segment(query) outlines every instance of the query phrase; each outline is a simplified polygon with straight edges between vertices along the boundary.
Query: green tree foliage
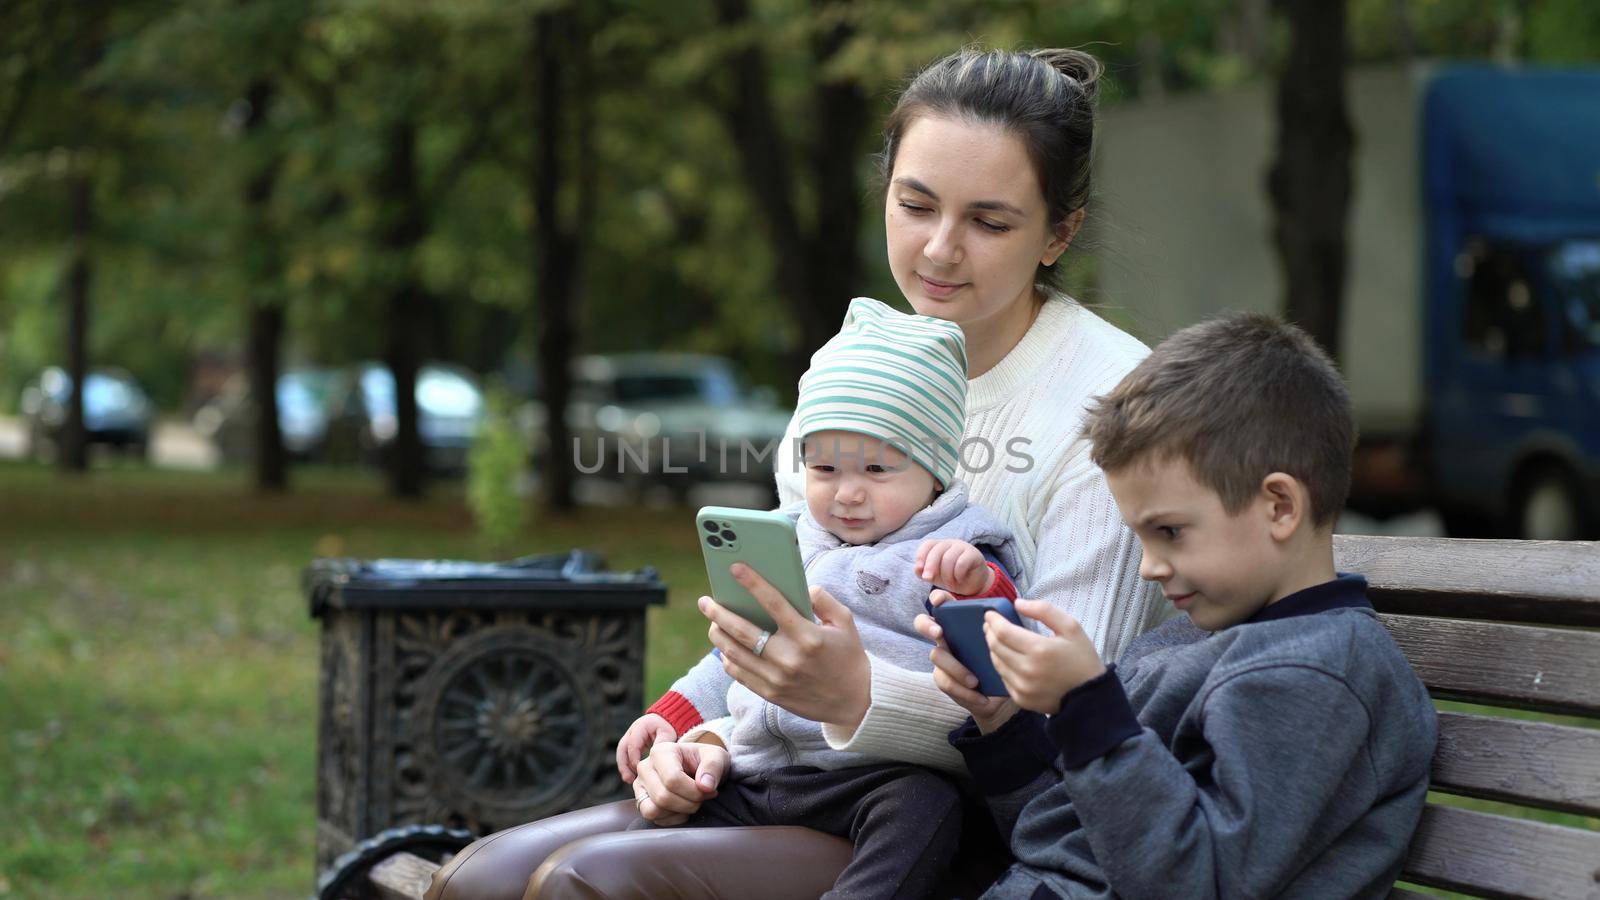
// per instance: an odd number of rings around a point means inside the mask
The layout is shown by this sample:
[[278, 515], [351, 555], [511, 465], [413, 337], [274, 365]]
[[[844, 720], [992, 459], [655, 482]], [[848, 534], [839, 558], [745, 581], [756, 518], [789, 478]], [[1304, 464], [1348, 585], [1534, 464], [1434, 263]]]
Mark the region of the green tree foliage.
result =
[[[0, 144], [0, 266], [0, 398], [10, 405], [22, 380], [46, 365], [62, 363], [65, 334], [63, 279], [70, 251], [70, 187], [75, 176], [87, 175], [92, 186], [93, 229], [88, 246], [94, 269], [88, 347], [91, 364], [120, 364], [134, 371], [164, 406], [180, 403], [192, 349], [228, 338], [229, 326], [214, 314], [212, 295], [230, 268], [215, 263], [222, 251], [215, 230], [212, 171], [193, 162], [209, 157], [216, 118], [189, 102], [191, 86], [165, 84], [149, 75], [146, 36], [161, 12], [150, 4], [111, 5], [99, 26], [92, 17], [93, 4], [8, 3], [1, 34], [7, 42], [6, 121]], [[102, 29], [100, 54], [91, 66], [83, 67], [83, 52], [93, 28]]]
[[[402, 355], [462, 362], [481, 372], [538, 365], [541, 219], [531, 173], [539, 158], [533, 31], [539, 16], [578, 15], [583, 77], [563, 77], [563, 101], [587, 96], [590, 148], [572, 159], [594, 173], [587, 194], [574, 176], [561, 181], [557, 218], [585, 220], [574, 284], [573, 350], [681, 349], [729, 354], [781, 392], [792, 391], [794, 368], [852, 294], [897, 296], [883, 262], [881, 201], [871, 160], [896, 86], [918, 66], [971, 41], [996, 46], [1085, 45], [1108, 63], [1107, 102], [1270, 77], [1287, 45], [1274, 0], [1103, 0], [1069, 4], [1008, 0], [929, 5], [901, 0], [609, 0], [467, 0], [196, 0], [91, 4], [12, 0], [0, 8], [0, 411], [14, 406], [21, 382], [62, 357], [66, 325], [62, 302], [70, 239], [69, 183], [92, 165], [94, 222], [90, 363], [129, 367], [167, 411], [187, 411], [197, 361], [216, 355], [242, 362], [253, 309], [281, 309], [283, 360], [336, 364]], [[1585, 0], [1348, 0], [1351, 62], [1449, 57], [1592, 63], [1600, 47], [1600, 27]], [[103, 52], [92, 68], [81, 66], [94, 10], [105, 9]], [[1067, 264], [1093, 280], [1077, 253]]]

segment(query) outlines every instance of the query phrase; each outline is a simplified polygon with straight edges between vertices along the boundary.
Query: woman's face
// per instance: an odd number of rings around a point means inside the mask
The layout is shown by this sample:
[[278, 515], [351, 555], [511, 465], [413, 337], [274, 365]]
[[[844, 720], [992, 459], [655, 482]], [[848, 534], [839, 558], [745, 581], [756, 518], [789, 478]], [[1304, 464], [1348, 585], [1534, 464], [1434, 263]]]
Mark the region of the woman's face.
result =
[[1045, 198], [1022, 140], [994, 126], [941, 117], [921, 116], [914, 120], [901, 139], [887, 191], [885, 217], [889, 263], [896, 282], [916, 312], [970, 326], [1026, 307], [1031, 298], [1037, 264], [1054, 262], [1065, 249], [1071, 233], [1048, 228]]

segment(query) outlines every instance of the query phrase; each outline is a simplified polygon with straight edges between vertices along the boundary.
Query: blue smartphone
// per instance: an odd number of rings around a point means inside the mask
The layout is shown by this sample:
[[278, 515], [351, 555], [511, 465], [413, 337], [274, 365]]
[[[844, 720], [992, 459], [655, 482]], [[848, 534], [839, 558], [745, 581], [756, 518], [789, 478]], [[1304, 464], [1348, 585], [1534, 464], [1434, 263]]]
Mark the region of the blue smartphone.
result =
[[979, 679], [978, 691], [986, 696], [997, 697], [1008, 696], [1008, 692], [992, 661], [982, 628], [985, 614], [993, 609], [1009, 621], [1020, 626], [1021, 621], [1011, 602], [1002, 596], [961, 600], [951, 600], [931, 609], [931, 615], [943, 630], [945, 641], [954, 656]]

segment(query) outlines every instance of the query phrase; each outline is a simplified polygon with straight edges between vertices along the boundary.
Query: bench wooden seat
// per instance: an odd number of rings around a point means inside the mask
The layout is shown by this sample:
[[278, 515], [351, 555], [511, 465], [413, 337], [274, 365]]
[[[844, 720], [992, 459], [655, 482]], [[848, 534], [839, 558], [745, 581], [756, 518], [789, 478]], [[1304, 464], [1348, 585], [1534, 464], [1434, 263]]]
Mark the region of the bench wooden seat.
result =
[[[1600, 544], [1580, 542], [1471, 541], [1450, 539], [1336, 536], [1335, 549], [1338, 570], [1366, 574], [1380, 616], [1435, 699], [1476, 705], [1468, 710], [1443, 709], [1431, 776], [1435, 793], [1505, 805], [1489, 811], [1430, 801], [1411, 845], [1401, 881], [1485, 897], [1600, 899]], [[384, 896], [422, 896], [398, 884], [419, 885], [435, 865], [414, 859], [379, 868], [392, 880]], [[1534, 821], [1515, 812], [1546, 811], [1588, 818], [1573, 825]], [[1568, 718], [1567, 722], [1528, 721], [1525, 711]], [[1423, 898], [1423, 894], [1397, 887], [1390, 898]]]

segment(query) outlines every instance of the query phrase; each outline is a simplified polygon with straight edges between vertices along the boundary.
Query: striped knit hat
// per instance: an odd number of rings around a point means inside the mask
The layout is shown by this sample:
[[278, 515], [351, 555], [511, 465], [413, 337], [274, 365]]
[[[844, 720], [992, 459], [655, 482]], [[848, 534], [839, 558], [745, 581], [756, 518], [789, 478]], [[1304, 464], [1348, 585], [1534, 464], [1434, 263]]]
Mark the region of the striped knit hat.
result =
[[856, 297], [851, 303], [840, 332], [812, 355], [810, 369], [800, 378], [795, 431], [802, 438], [822, 430], [841, 430], [868, 435], [887, 442], [927, 469], [947, 489], [954, 480], [966, 415], [967, 359], [963, 332], [958, 325], [941, 319], [901, 313], [876, 300]]

